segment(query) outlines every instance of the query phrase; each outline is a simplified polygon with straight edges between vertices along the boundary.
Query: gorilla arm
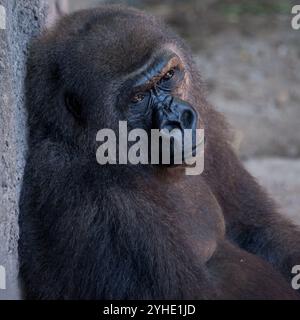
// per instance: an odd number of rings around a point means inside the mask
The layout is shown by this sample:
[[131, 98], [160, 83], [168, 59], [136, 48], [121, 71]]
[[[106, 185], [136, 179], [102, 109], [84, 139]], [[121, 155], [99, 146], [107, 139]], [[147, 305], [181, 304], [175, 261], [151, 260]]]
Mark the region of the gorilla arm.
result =
[[[263, 259], [240, 248], [226, 239], [224, 221], [224, 217], [216, 199], [202, 178], [194, 176], [177, 183], [177, 195], [173, 198], [178, 199], [176, 207], [184, 211], [176, 217], [176, 223], [180, 225], [183, 233], [189, 235], [187, 243], [186, 252], [190, 250], [197, 259], [204, 262], [205, 269], [209, 276], [210, 281], [209, 283], [214, 289], [212, 298], [217, 299], [299, 299], [299, 297], [284, 278], [273, 266]], [[198, 188], [195, 188], [197, 179], [198, 184]], [[182, 193], [186, 196], [181, 197]]]
[[224, 240], [218, 243], [217, 249], [212, 257], [207, 264], [211, 277], [217, 281], [217, 294], [216, 299], [234, 299], [247, 300], [251, 299], [260, 300], [298, 300], [299, 296], [291, 287], [289, 283], [285, 281], [282, 275], [267, 262], [259, 257], [239, 248], [228, 241]]
[[223, 119], [211, 109], [208, 116], [214, 118], [215, 127], [206, 130], [208, 141], [213, 139], [213, 143], [208, 143], [205, 155], [205, 170], [203, 175], [208, 182], [217, 198], [225, 216], [227, 235], [245, 249], [264, 258], [281, 271], [286, 278], [291, 278], [291, 270], [294, 265], [300, 264], [300, 232], [298, 228], [278, 213], [274, 203], [243, 166], [235, 154], [230, 145], [221, 134], [213, 130], [219, 130], [223, 125]]

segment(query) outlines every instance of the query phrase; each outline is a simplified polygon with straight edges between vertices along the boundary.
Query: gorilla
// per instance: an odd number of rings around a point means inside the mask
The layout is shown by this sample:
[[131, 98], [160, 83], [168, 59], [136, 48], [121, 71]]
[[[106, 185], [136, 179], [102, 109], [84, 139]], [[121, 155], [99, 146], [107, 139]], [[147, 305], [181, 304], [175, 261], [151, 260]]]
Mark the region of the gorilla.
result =
[[[291, 287], [291, 270], [294, 265], [300, 264], [300, 232], [294, 225], [279, 214], [274, 203], [246, 170], [232, 149], [230, 129], [223, 118], [206, 100], [202, 82], [189, 50], [183, 41], [158, 19], [136, 9], [105, 5], [96, 9], [80, 11], [62, 18], [54, 28], [45, 32], [32, 43], [27, 66], [26, 87], [26, 103], [28, 114], [28, 151], [20, 200], [19, 235], [20, 276], [24, 290], [24, 297], [28, 299], [300, 299], [299, 293]], [[116, 130], [119, 121], [127, 121], [130, 128], [142, 128], [146, 130], [162, 127], [172, 129], [205, 128], [205, 169], [201, 175], [185, 176], [184, 165], [99, 165], [96, 160], [97, 141], [96, 134], [101, 127]]]

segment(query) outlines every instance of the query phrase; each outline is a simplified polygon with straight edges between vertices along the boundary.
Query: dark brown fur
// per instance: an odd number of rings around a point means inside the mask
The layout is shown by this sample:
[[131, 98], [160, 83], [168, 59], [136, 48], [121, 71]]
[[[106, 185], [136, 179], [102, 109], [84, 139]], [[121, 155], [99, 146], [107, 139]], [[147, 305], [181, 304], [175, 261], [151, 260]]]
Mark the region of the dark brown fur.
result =
[[[80, 12], [66, 17], [51, 31], [42, 36], [33, 46], [28, 64], [27, 97], [29, 136], [29, 149], [20, 204], [20, 271], [27, 298], [50, 299], [241, 299], [294, 299], [298, 297], [289, 284], [290, 272], [293, 265], [300, 263], [300, 233], [293, 225], [278, 214], [273, 203], [244, 168], [232, 150], [225, 120], [205, 100], [201, 81], [189, 51], [180, 39], [154, 18], [136, 10], [112, 6]], [[132, 166], [99, 166], [96, 162], [96, 132], [104, 127], [117, 129], [118, 120], [124, 120], [129, 116], [120, 99], [124, 77], [144, 64], [164, 44], [171, 45], [179, 51], [189, 77], [181, 93], [199, 112], [206, 136], [205, 171], [200, 177], [185, 176], [182, 168], [172, 169]], [[76, 121], [64, 107], [64, 92], [74, 92], [84, 107], [81, 122]]]

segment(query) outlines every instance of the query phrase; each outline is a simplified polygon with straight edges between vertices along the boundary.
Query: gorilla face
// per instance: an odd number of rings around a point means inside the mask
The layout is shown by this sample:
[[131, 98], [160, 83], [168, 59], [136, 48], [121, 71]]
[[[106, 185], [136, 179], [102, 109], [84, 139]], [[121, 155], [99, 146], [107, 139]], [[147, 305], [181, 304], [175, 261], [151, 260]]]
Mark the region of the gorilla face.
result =
[[[117, 132], [119, 121], [127, 121], [128, 129], [144, 129], [149, 133], [151, 129], [163, 130], [166, 137], [170, 139], [170, 162], [173, 163], [175, 145], [179, 143], [184, 151], [184, 130], [189, 129], [192, 133], [192, 150], [196, 149], [196, 129], [202, 127], [196, 104], [197, 98], [193, 96], [191, 68], [185, 61], [190, 61], [185, 47], [174, 34], [153, 17], [143, 15], [138, 11], [131, 9], [116, 14], [117, 8], [113, 8], [102, 16], [102, 12], [95, 10], [95, 20], [90, 13], [86, 16], [85, 12], [77, 13], [65, 18], [46, 38], [49, 54], [43, 46], [43, 40], [39, 44], [39, 58], [44, 57], [50, 67], [49, 74], [40, 74], [40, 81], [44, 81], [45, 95], [49, 92], [49, 97], [42, 97], [43, 101], [53, 101], [53, 107], [50, 114], [44, 118], [50, 127], [56, 126], [57, 131], [66, 139], [70, 139], [81, 148], [95, 150], [96, 146], [95, 136], [101, 128], [110, 128]], [[168, 131], [177, 130], [174, 135], [168, 136]], [[141, 31], [141, 24], [148, 27]], [[147, 143], [151, 145], [151, 134]], [[56, 96], [52, 93], [56, 91]]]
[[[130, 96], [129, 106], [131, 113], [128, 120], [133, 127], [144, 127], [154, 129], [166, 129], [171, 130], [176, 128], [181, 130], [188, 129], [195, 129], [197, 126], [197, 113], [192, 106], [178, 97], [178, 89], [182, 89], [185, 71], [179, 57], [174, 54], [171, 57], [165, 56], [165, 53], [159, 56], [150, 67], [146, 66], [137, 77], [134, 84], [131, 89]], [[140, 123], [136, 120], [139, 118], [144, 120]], [[148, 120], [146, 116], [149, 116]]]
[[[177, 145], [179, 146], [184, 160], [185, 130], [189, 129], [192, 133], [192, 148], [192, 152], [195, 152], [196, 146], [196, 130], [198, 126], [198, 113], [192, 105], [182, 99], [181, 93], [185, 87], [186, 72], [183, 64], [180, 58], [174, 53], [168, 50], [163, 50], [140, 69], [138, 73], [132, 78], [129, 79], [130, 83], [125, 89], [126, 98], [122, 100], [127, 104], [128, 113], [126, 117], [130, 129], [145, 129], [149, 134], [149, 144], [154, 143], [151, 139], [150, 129], [156, 129], [161, 130], [162, 135], [162, 139], [170, 139], [170, 164], [174, 165], [175, 149]], [[162, 142], [160, 145], [160, 162], [162, 159]]]

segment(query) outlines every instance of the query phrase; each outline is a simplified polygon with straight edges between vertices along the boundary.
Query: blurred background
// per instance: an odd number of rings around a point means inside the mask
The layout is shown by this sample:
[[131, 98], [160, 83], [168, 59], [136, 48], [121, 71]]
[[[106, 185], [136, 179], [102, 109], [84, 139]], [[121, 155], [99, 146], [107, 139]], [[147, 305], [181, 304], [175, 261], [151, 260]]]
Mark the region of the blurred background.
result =
[[183, 0], [168, 0], [164, 1], [152, 0], [103, 1], [99, 0], [49, 0], [52, 13], [49, 18], [49, 24], [53, 23], [58, 14], [95, 6], [101, 3], [122, 3], [137, 7], [160, 16], [187, 41], [193, 50], [197, 64], [207, 87], [208, 98], [220, 112], [224, 113], [235, 130], [235, 148], [251, 172], [277, 201], [284, 213], [300, 224], [300, 62], [300, 30], [296, 31], [291, 28], [291, 9], [298, 1], [282, 0]]

